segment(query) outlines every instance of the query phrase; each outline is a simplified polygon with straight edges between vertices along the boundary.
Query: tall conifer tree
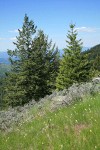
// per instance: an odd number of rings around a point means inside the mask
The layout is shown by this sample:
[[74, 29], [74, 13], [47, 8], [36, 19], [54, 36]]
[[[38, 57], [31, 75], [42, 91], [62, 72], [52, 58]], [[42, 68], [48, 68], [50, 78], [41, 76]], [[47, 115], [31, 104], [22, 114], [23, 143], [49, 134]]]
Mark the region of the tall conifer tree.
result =
[[62, 59], [60, 65], [58, 76], [56, 81], [56, 85], [57, 89], [62, 90], [69, 87], [70, 86], [74, 83], [75, 83], [79, 82], [77, 83], [88, 81], [90, 78], [90, 65], [89, 63], [86, 55], [82, 55], [82, 43], [81, 38], [79, 41], [77, 38], [77, 31], [75, 30], [75, 26], [76, 25], [72, 24], [70, 26], [70, 31], [68, 31], [68, 35], [67, 36], [68, 40], [66, 41], [67, 43], [67, 48], [64, 49], [64, 54]]
[[[32, 43], [32, 49], [30, 61], [30, 70], [29, 68], [31, 78], [30, 82], [34, 82], [29, 84], [30, 87], [28, 93], [27, 91], [28, 95], [30, 92], [31, 94], [31, 98], [36, 98], [34, 99], [39, 100], [39, 98], [44, 97], [46, 95], [51, 93], [54, 88], [55, 90], [55, 82], [57, 74], [59, 63], [59, 55], [57, 47], [56, 49], [54, 44], [52, 47], [52, 41], [50, 40], [49, 42], [48, 37], [48, 36], [44, 34], [45, 33], [41, 30], [39, 30], [37, 35], [34, 39]], [[31, 92], [30, 91], [31, 89]]]
[[35, 27], [33, 20], [29, 21], [29, 19], [27, 15], [25, 15], [23, 25], [21, 30], [17, 30], [19, 31], [19, 36], [15, 37], [17, 38], [17, 41], [13, 43], [16, 47], [15, 50], [8, 50], [9, 57], [10, 63], [11, 61], [11, 65], [12, 69], [10, 74], [9, 72], [6, 78], [6, 83], [5, 94], [4, 98], [5, 102], [13, 106], [16, 105], [20, 105], [29, 100], [27, 99], [26, 98], [26, 88], [28, 81], [28, 77], [27, 70], [25, 66], [28, 65], [28, 60], [30, 56], [30, 53], [32, 41], [32, 36], [36, 31], [36, 25]]
[[48, 36], [44, 35], [43, 31], [39, 31], [37, 36], [31, 37], [35, 34], [36, 30], [36, 26], [35, 26], [33, 21], [29, 21], [29, 18], [25, 14], [24, 22], [21, 30], [19, 30], [19, 36], [17, 37], [17, 41], [15, 44], [16, 48], [14, 51], [10, 50], [8, 52], [9, 55], [12, 68], [12, 72], [7, 75], [6, 80], [7, 85], [5, 89], [5, 95], [4, 99], [6, 103], [13, 106], [25, 104], [26, 103], [33, 99], [38, 100], [39, 100], [39, 98], [43, 97], [47, 94], [51, 93], [52, 88], [54, 88], [54, 82], [57, 74], [58, 64], [58, 53], [56, 49], [55, 51], [55, 46], [52, 46], [52, 41], [48, 42]]

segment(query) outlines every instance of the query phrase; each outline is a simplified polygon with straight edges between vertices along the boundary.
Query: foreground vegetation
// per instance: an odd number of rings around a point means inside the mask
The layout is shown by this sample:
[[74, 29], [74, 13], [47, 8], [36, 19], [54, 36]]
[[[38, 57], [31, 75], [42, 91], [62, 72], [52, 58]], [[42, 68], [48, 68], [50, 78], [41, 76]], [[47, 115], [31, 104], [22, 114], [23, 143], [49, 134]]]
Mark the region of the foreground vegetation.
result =
[[73, 104], [67, 107], [63, 107], [56, 110], [52, 112], [48, 111], [43, 115], [44, 114], [39, 112], [42, 110], [38, 111], [37, 112], [36, 107], [33, 107], [30, 111], [30, 113], [34, 115], [34, 119], [29, 120], [28, 122], [27, 120], [20, 124], [11, 131], [9, 132], [3, 132], [3, 130], [0, 134], [0, 150], [16, 150], [20, 149], [31, 150], [39, 150], [43, 149], [52, 150], [58, 150], [62, 149], [64, 150], [68, 149], [73, 150], [92, 150], [96, 149], [98, 150], [100, 149], [100, 145], [99, 141], [100, 137], [99, 130], [100, 132], [100, 93], [93, 96], [91, 96], [84, 98], [84, 100], [80, 102], [76, 102]]

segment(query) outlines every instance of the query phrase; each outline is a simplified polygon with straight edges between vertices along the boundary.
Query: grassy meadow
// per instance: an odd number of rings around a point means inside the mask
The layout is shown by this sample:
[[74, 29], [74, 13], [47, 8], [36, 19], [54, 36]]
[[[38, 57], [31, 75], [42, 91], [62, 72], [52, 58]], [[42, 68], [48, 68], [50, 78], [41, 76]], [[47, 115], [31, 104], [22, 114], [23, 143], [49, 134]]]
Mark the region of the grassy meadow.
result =
[[48, 111], [41, 115], [41, 113], [34, 108], [29, 112], [35, 115], [34, 119], [30, 121], [26, 121], [20, 124], [16, 127], [10, 132], [3, 132], [3, 130], [0, 134], [0, 150], [96, 150], [100, 150], [100, 99], [100, 93], [94, 96], [85, 98], [84, 100], [80, 102], [76, 102], [76, 103], [67, 107], [64, 107], [57, 110], [53, 112]]

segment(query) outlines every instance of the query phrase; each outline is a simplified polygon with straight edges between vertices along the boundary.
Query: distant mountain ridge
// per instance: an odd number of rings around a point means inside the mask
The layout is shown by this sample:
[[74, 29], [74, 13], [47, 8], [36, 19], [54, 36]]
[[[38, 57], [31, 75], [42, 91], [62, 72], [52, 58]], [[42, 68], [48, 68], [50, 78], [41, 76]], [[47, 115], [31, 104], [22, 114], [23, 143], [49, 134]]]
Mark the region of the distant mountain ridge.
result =
[[3, 64], [10, 64], [9, 60], [9, 56], [7, 52], [2, 52], [4, 51], [0, 52], [0, 63]]
[[89, 47], [84, 47], [83, 46], [82, 51], [86, 51], [91, 48]]
[[97, 45], [91, 48], [86, 51], [85, 52], [85, 53], [90, 54], [90, 58], [93, 59], [94, 59], [98, 56], [100, 56], [100, 44]]
[[8, 52], [0, 52], [0, 78], [5, 76], [5, 73], [9, 71], [10, 71], [10, 66], [9, 57], [7, 53]]
[[[7, 52], [6, 51], [2, 51], [1, 53], [0, 51], [0, 63], [5, 64], [10, 64], [9, 60], [9, 56]], [[93, 49], [98, 49], [99, 48], [100, 48], [100, 46], [100, 45], [97, 45], [91, 48], [87, 47], [83, 47], [82, 49], [83, 53], [84, 51], [88, 53], [94, 53], [95, 50]], [[64, 52], [63, 49], [59, 49], [60, 56], [62, 56]], [[96, 53], [98, 53], [98, 50], [96, 50]], [[99, 53], [100, 51], [100, 49], [99, 49]]]
[[5, 51], [1, 51], [0, 54], [0, 58], [6, 58], [7, 59], [9, 57], [7, 52]]
[[[91, 48], [89, 47], [83, 47], [82, 49], [82, 53], [84, 51], [86, 51]], [[63, 49], [59, 49], [60, 56], [62, 56], [64, 53]]]

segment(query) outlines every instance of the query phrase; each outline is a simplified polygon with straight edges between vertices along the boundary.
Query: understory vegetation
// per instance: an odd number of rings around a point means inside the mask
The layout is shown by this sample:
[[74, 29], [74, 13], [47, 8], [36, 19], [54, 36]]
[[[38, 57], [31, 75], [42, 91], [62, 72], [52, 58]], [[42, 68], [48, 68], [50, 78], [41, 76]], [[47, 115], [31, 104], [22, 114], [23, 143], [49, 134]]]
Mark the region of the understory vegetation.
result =
[[33, 108], [38, 111], [42, 111], [41, 112], [43, 115], [45, 112], [45, 110], [50, 112], [60, 108], [60, 107], [67, 106], [71, 105], [78, 101], [82, 101], [84, 98], [85, 97], [95, 95], [95, 94], [100, 92], [100, 81], [96, 80], [93, 81], [93, 82], [82, 84], [74, 84], [69, 88], [62, 91], [56, 91], [51, 94], [52, 95], [47, 95], [46, 97], [42, 99], [38, 102], [37, 102], [34, 100], [23, 106], [19, 106], [12, 108], [13, 107], [9, 107], [4, 110], [0, 111], [0, 130], [3, 131], [8, 131], [13, 129], [13, 125], [17, 125], [23, 121], [25, 119], [26, 119], [30, 120], [34, 118], [34, 111], [31, 116], [31, 114], [29, 113], [32, 107]]
[[30, 108], [32, 109], [29, 109], [29, 113], [31, 117], [31, 118], [27, 117], [23, 119], [23, 121], [18, 124], [16, 125], [18, 126], [13, 126], [12, 130], [7, 130], [3, 131], [3, 129], [0, 133], [0, 150], [19, 150], [17, 149], [38, 150], [44, 149], [53, 150], [63, 150], [67, 149], [74, 150], [72, 149], [79, 150], [99, 150], [100, 148], [100, 141], [99, 143], [100, 135], [100, 104], [100, 92], [91, 96], [91, 95], [84, 97], [83, 100], [74, 101], [74, 103], [66, 107], [66, 105], [63, 105], [63, 107], [59, 107], [55, 109], [53, 109], [53, 111], [46, 109], [49, 107], [44, 107], [48, 105], [47, 101], [43, 107], [38, 104], [40, 106], [36, 107], [35, 105]]

